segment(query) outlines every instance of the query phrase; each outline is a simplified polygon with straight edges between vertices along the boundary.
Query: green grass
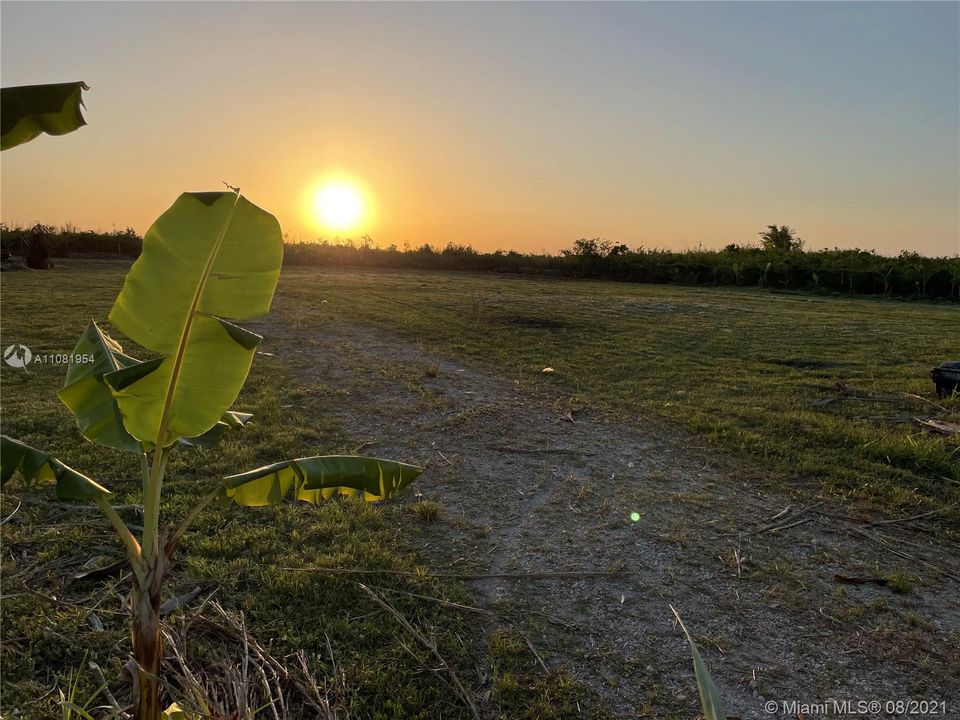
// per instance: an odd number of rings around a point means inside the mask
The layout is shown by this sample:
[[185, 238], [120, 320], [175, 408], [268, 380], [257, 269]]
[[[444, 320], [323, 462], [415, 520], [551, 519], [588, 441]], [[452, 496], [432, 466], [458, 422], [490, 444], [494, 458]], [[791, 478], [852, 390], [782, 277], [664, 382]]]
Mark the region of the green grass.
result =
[[438, 520], [440, 516], [442, 507], [439, 502], [432, 500], [422, 500], [412, 505], [411, 509], [413, 513], [421, 522], [428, 523], [433, 522]]
[[[334, 704], [356, 718], [467, 718], [469, 713], [435, 668], [437, 660], [360, 589], [354, 576], [312, 571], [308, 568], [348, 568], [392, 573], [364, 575], [363, 580], [393, 604], [416, 627], [436, 640], [440, 653], [471, 690], [479, 685], [478, 667], [492, 664], [483, 631], [446, 605], [414, 599], [411, 594], [462, 603], [470, 601], [462, 586], [431, 578], [417, 550], [421, 524], [401, 502], [373, 505], [347, 500], [316, 507], [290, 504], [265, 508], [213, 507], [201, 514], [174, 557], [169, 591], [179, 594], [199, 585], [233, 613], [243, 613], [251, 632], [279, 658], [304, 649], [312, 671], [322, 682], [332, 678], [332, 651], [344, 682], [331, 682]], [[50, 485], [28, 490], [19, 479], [7, 487], [0, 504], [3, 529], [2, 713], [20, 709], [27, 718], [60, 717], [56, 693], [74, 677], [77, 697], [87, 697], [99, 684], [86, 669], [84, 657], [97, 661], [108, 679], [116, 678], [131, 649], [123, 605], [128, 581], [120, 574], [94, 580], [72, 579], [84, 567], [105, 565], [123, 556], [118, 543], [96, 509], [56, 502]], [[210, 478], [284, 458], [320, 452], [351, 452], [351, 441], [323, 411], [321, 404], [286, 374], [279, 358], [260, 356], [237, 406], [254, 413], [254, 422], [212, 451], [186, 450], [175, 454], [168, 469], [162, 513], [165, 518], [181, 517], [206, 491]], [[89, 318], [104, 319], [122, 282], [124, 265], [106, 262], [63, 263], [55, 272], [5, 273], [2, 343], [25, 342], [36, 354], [69, 352]], [[0, 374], [4, 432], [47, 450], [110, 487], [118, 504], [140, 503], [138, 469], [132, 456], [83, 442], [70, 415], [55, 397], [66, 368], [34, 363], [28, 373], [5, 366]], [[506, 698], [499, 708], [506, 717], [517, 716]], [[125, 520], [137, 525], [138, 515], [127, 511]], [[541, 717], [574, 717], [560, 710]], [[103, 626], [95, 630], [91, 610]]]
[[[275, 305], [277, 314], [311, 313], [314, 331], [327, 320], [397, 329], [432, 352], [494, 365], [531, 385], [544, 386], [632, 423], [663, 420], [691, 432], [737, 459], [738, 471], [754, 481], [768, 480], [852, 499], [863, 509], [895, 514], [942, 510], [933, 520], [955, 530], [960, 519], [960, 447], [957, 440], [922, 434], [910, 420], [933, 413], [957, 423], [960, 418], [960, 402], [943, 400], [947, 413], [908, 393], [936, 402], [929, 368], [957, 355], [957, 307], [873, 299], [836, 298], [721, 288], [699, 289], [584, 281], [533, 280], [485, 274], [365, 272], [293, 268], [285, 271]], [[820, 406], [816, 401], [839, 396], [837, 382], [881, 399], [842, 399]]]

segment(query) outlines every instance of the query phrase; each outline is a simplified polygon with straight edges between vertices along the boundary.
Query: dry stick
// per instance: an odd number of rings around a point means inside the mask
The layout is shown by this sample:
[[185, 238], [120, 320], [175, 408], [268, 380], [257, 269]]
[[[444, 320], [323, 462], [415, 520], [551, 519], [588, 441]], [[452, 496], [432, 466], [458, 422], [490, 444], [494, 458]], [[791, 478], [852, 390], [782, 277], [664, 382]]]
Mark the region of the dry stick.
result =
[[536, 659], [546, 675], [549, 675], [549, 670], [542, 658], [526, 634], [519, 630], [519, 629], [514, 626], [513, 631], [520, 635]]
[[952, 573], [940, 567], [921, 558], [911, 555], [893, 547], [879, 538], [875, 537], [869, 533], [854, 527], [847, 527], [847, 532], [863, 537], [875, 543], [887, 551], [902, 558], [925, 566], [940, 573], [944, 576], [960, 583], [960, 578]]
[[642, 571], [602, 571], [568, 572], [512, 573], [469, 574], [431, 573], [418, 573], [406, 571], [378, 570], [369, 570], [346, 568], [288, 567], [277, 568], [286, 571], [300, 571], [352, 575], [383, 575], [460, 580], [471, 581], [489, 579], [534, 580], [611, 578], [641, 575]]
[[928, 399], [918, 395], [910, 393], [902, 393], [903, 396], [909, 398], [921, 401], [928, 404], [945, 413], [951, 412], [945, 407]]
[[867, 528], [881, 525], [894, 524], [913, 521], [941, 513], [950, 508], [944, 508], [933, 510], [908, 517], [899, 518], [877, 521], [865, 524], [862, 528]]
[[448, 673], [459, 695], [469, 708], [475, 720], [480, 720], [481, 716], [477, 708], [469, 694], [463, 686], [454, 670], [449, 666], [437, 649], [436, 644], [425, 636], [417, 629], [397, 610], [386, 600], [362, 583], [358, 583], [359, 587], [367, 593], [375, 602], [386, 610], [409, 632], [425, 647], [433, 653], [440, 663], [442, 668]]
[[[336, 661], [331, 641], [328, 634], [325, 631], [325, 641], [331, 662], [332, 676], [335, 683], [335, 691], [341, 698], [347, 696], [347, 685], [346, 674]], [[329, 716], [328, 720], [338, 720], [338, 714], [331, 711], [328, 686], [326, 681], [324, 681], [324, 700], [326, 711]]]
[[325, 631], [325, 641], [328, 652], [330, 656], [331, 662], [331, 667], [333, 674], [335, 677], [339, 676], [339, 672], [338, 667], [330, 640], [328, 635]]
[[763, 530], [757, 531], [754, 535], [770, 531], [779, 531], [795, 527], [813, 520], [811, 517], [807, 517], [788, 524], [779, 525]]
[[[502, 615], [486, 609], [464, 605], [428, 595], [422, 595], [392, 588], [375, 588], [379, 590], [406, 595], [415, 598], [435, 602], [443, 606], [449, 607], [467, 612], [473, 612], [490, 616], [510, 619], [508, 615]], [[544, 618], [547, 622], [574, 630], [581, 630], [580, 626], [566, 621], [546, 613], [528, 608], [521, 610], [525, 614], [531, 614]]]
[[[277, 709], [274, 698], [274, 688], [269, 679], [264, 668], [263, 664], [257, 662], [256, 667], [260, 675], [265, 689], [267, 693], [268, 701], [274, 716], [274, 720], [280, 720], [280, 716]], [[283, 706], [282, 694], [277, 686], [277, 697], [280, 701]]]
[[486, 615], [492, 617], [496, 617], [496, 614], [491, 611], [481, 608], [466, 605], [431, 596], [414, 593], [402, 590], [389, 588], [376, 587], [371, 589], [399, 594], [417, 599], [430, 601], [445, 607], [455, 608], [454, 609]]
[[[445, 607], [449, 607], [466, 612], [471, 612], [484, 615], [491, 618], [496, 618], [501, 616], [489, 610], [461, 604], [435, 597], [413, 593], [401, 590], [386, 588], [375, 588], [378, 590], [400, 594], [418, 599], [430, 601]], [[533, 645], [529, 638], [515, 626], [511, 624], [511, 629], [518, 634], [523, 639], [546, 674], [549, 674], [549, 670], [545, 664], [542, 658]]]
[[22, 504], [22, 500], [18, 499], [17, 504], [13, 511], [0, 522], [0, 526], [5, 524], [14, 517], [19, 510]]
[[91, 660], [87, 663], [99, 685], [103, 688], [103, 692], [106, 699], [116, 712], [117, 717], [124, 718], [128, 718], [129, 716], [120, 705], [112, 693], [101, 669], [97, 663]]
[[455, 579], [469, 581], [489, 579], [505, 579], [521, 581], [530, 580], [594, 579], [636, 576], [641, 575], [642, 571], [588, 571], [584, 572], [552, 572], [530, 573], [503, 573], [481, 574], [436, 574], [431, 576], [436, 578]]
[[435, 448], [436, 451], [441, 458], [450, 465], [452, 466], [455, 464], [449, 460], [440, 450]]
[[[322, 717], [326, 720], [335, 720], [334, 716], [330, 713], [329, 703], [322, 698], [320, 690], [313, 675], [308, 666], [305, 654], [303, 650], [299, 650], [295, 655], [300, 665], [302, 673], [304, 677], [304, 684], [297, 682], [293, 683], [295, 687], [308, 704], [316, 711], [318, 717]], [[323, 707], [317, 703], [324, 703]]]
[[487, 449], [500, 452], [523, 454], [568, 454], [584, 456], [593, 456], [597, 453], [564, 448], [548, 448], [540, 449], [518, 448], [505, 446], [491, 445], [486, 445]]
[[[166, 646], [174, 655], [180, 667], [182, 674], [186, 678], [189, 685], [193, 690], [193, 697], [183, 694], [184, 701], [191, 704], [198, 700], [197, 695], [201, 686], [198, 679], [191, 671], [179, 649], [172, 631], [162, 626], [161, 630], [166, 640]], [[168, 691], [172, 691], [172, 687], [165, 681]], [[133, 686], [135, 693], [138, 687], [135, 682]], [[186, 631], [184, 631], [184, 644], [185, 646]], [[138, 670], [134, 669], [131, 674]]]
[[738, 535], [740, 537], [747, 537], [771, 531], [786, 529], [807, 522], [813, 518], [808, 518], [799, 522], [795, 522], [802, 516], [823, 504], [821, 500], [801, 510], [789, 517], [784, 519], [791, 521], [785, 525], [783, 521], [769, 524], [756, 530], [745, 533], [729, 533], [724, 536]]
[[843, 398], [877, 402], [896, 403], [906, 399], [910, 399], [920, 401], [929, 405], [944, 413], [951, 412], [945, 407], [924, 397], [911, 393], [900, 393], [895, 396], [872, 395], [862, 390], [851, 388], [841, 388], [840, 391]]
[[787, 505], [786, 507], [768, 520], [768, 523], [773, 523], [777, 521], [785, 515], [787, 515], [792, 508], [792, 505]]

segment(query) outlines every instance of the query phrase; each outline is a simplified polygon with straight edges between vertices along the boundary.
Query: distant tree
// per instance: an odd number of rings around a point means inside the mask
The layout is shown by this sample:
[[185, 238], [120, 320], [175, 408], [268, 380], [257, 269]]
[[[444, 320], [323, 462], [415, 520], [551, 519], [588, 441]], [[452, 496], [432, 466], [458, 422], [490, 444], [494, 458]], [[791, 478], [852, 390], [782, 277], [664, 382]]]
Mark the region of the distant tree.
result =
[[599, 238], [588, 239], [584, 238], [580, 238], [574, 242], [573, 250], [561, 250], [562, 254], [566, 256], [573, 255], [584, 257], [596, 257], [600, 255], [600, 242]]
[[624, 244], [615, 244], [605, 239], [597, 238], [590, 239], [582, 238], [575, 241], [573, 249], [560, 251], [563, 256], [574, 256], [598, 258], [601, 257], [614, 257], [623, 255], [629, 252], [629, 248]]
[[37, 222], [31, 229], [29, 238], [25, 244], [24, 252], [25, 262], [28, 268], [40, 270], [47, 269], [53, 269], [53, 264], [50, 260], [49, 239], [52, 232], [51, 228]]
[[788, 226], [769, 225], [766, 231], [759, 233], [763, 248], [768, 250], [799, 251], [802, 249], [803, 241], [796, 235], [796, 231]]

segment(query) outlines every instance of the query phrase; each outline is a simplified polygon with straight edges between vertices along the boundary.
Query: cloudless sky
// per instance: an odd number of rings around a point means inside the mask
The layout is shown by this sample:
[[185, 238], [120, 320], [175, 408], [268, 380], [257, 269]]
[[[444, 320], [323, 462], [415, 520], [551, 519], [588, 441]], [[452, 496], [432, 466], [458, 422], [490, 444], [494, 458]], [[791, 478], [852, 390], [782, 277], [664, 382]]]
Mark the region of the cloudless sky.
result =
[[753, 241], [767, 223], [790, 224], [812, 248], [840, 246], [941, 255], [960, 254], [960, 3], [279, 3], [24, 3], [5, 0], [0, 7], [0, 76], [3, 86], [85, 80], [88, 127], [61, 138], [43, 137], [2, 154], [2, 216], [5, 223], [72, 223], [83, 228], [145, 228], [184, 190], [216, 190], [225, 179], [279, 218], [290, 237], [311, 240], [319, 235], [304, 207], [304, 195], [318, 178], [344, 174], [362, 183], [373, 202], [372, 213], [355, 235], [369, 233], [379, 244], [468, 243], [482, 249], [559, 250], [580, 237], [602, 237], [634, 247], [712, 247]]

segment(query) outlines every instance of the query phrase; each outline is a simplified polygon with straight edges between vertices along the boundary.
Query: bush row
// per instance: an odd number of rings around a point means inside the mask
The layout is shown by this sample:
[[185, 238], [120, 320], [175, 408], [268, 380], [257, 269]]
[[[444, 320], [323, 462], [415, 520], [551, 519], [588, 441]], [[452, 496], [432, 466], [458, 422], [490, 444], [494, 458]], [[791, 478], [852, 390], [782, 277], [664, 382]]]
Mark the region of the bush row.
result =
[[[857, 249], [808, 251], [730, 245], [721, 250], [670, 251], [628, 248], [597, 239], [581, 239], [559, 255], [528, 254], [511, 251], [480, 252], [471, 247], [452, 243], [440, 249], [427, 245], [405, 249], [375, 247], [367, 237], [361, 242], [330, 243], [326, 241], [285, 244], [285, 262], [292, 264], [344, 267], [375, 267], [409, 269], [483, 271], [575, 278], [593, 278], [632, 282], [759, 287], [936, 300], [960, 301], [960, 257], [931, 258], [905, 251], [893, 257]], [[57, 257], [87, 254], [138, 257], [143, 240], [132, 228], [107, 233], [80, 230], [70, 227], [54, 229], [43, 226], [9, 228], [0, 225], [0, 249], [13, 255], [22, 255], [39, 229], [51, 256]]]
[[440, 250], [426, 245], [414, 249], [378, 248], [368, 244], [296, 243], [285, 245], [287, 263], [308, 265], [490, 271], [576, 278], [592, 278], [634, 282], [759, 287], [925, 299], [960, 301], [960, 257], [930, 258], [906, 251], [895, 257], [882, 256], [870, 251], [837, 249], [808, 252], [733, 246], [718, 251], [701, 250], [681, 252], [625, 248], [592, 241], [578, 241], [573, 249], [556, 256], [497, 251], [483, 254], [468, 246], [450, 244]]
[[47, 253], [54, 257], [67, 257], [86, 254], [109, 255], [123, 257], [137, 257], [140, 253], [143, 239], [130, 227], [121, 231], [103, 232], [76, 229], [72, 227], [54, 228], [42, 225], [27, 227], [1, 225], [0, 230], [0, 250], [15, 256], [24, 256], [32, 242], [36, 242], [35, 238], [40, 237], [45, 245]]

